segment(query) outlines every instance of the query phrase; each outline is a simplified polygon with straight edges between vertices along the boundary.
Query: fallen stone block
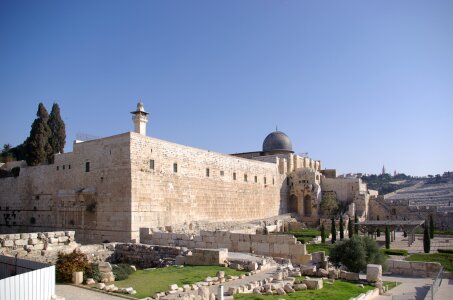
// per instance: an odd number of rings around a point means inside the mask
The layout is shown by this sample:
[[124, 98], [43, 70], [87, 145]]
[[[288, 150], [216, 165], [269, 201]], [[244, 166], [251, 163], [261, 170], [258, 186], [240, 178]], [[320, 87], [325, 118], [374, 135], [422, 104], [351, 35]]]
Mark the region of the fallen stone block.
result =
[[381, 265], [373, 264], [368, 264], [367, 267], [367, 273], [366, 277], [368, 282], [378, 282], [382, 280], [382, 267]]
[[311, 279], [307, 279], [303, 280], [303, 282], [307, 287], [307, 289], [322, 289], [323, 287], [323, 280], [320, 278], [309, 278]]
[[304, 290], [305, 290], [307, 289], [307, 285], [302, 283], [298, 283], [300, 284], [295, 284], [293, 285], [293, 289], [297, 291]]
[[295, 291], [290, 284], [286, 284], [284, 287], [284, 291], [287, 293], [291, 293], [295, 292]]

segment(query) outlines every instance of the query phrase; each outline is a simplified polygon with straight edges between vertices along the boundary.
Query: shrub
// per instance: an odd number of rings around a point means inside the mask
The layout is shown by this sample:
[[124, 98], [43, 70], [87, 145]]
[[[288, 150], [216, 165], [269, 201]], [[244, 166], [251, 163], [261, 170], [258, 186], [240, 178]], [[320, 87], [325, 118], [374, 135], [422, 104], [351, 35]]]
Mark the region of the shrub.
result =
[[115, 277], [115, 281], [118, 281], [127, 279], [130, 274], [134, 272], [134, 271], [130, 265], [126, 264], [119, 264], [117, 265], [113, 265], [112, 267], [112, 271]]
[[101, 280], [101, 276], [98, 265], [96, 264], [89, 264], [85, 269], [83, 277], [84, 282], [86, 282], [87, 279], [90, 278], [94, 279], [96, 282], [100, 282]]
[[58, 258], [56, 264], [56, 280], [59, 282], [71, 282], [72, 278], [72, 272], [86, 271], [85, 270], [89, 264], [86, 255], [82, 253], [79, 249], [75, 249], [72, 253], [66, 254], [61, 252], [58, 254]]
[[381, 252], [388, 255], [406, 256], [408, 255], [408, 251], [403, 249], [381, 249]]
[[385, 256], [380, 252], [378, 246], [374, 240], [368, 237], [353, 236], [351, 239], [345, 240], [339, 243], [331, 250], [329, 259], [334, 265], [338, 267], [341, 265], [345, 266], [349, 271], [356, 272], [365, 271], [367, 264], [371, 263], [382, 265], [384, 270], [386, 267], [385, 263], [386, 259]]
[[438, 249], [439, 254], [440, 253], [453, 254], [453, 249]]

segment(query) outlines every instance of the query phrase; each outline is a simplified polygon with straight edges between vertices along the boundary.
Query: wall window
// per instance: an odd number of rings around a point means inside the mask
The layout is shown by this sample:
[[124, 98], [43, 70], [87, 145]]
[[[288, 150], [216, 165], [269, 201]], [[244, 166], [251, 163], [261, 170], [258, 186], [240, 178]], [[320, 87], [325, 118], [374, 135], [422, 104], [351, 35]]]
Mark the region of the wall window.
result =
[[71, 169], [71, 165], [69, 163], [68, 168], [69, 169]]
[[150, 160], [149, 162], [149, 166], [151, 170], [154, 170], [155, 167], [154, 160]]
[[273, 177], [272, 182], [273, 186], [275, 183], [275, 179]]
[[224, 176], [224, 171], [222, 169], [220, 172], [221, 177], [222, 176]]
[[244, 181], [247, 182], [247, 174], [244, 174]]
[[86, 162], [85, 167], [85, 172], [90, 172], [90, 162]]
[[59, 171], [59, 166], [58, 167], [57, 165], [56, 170]]
[[174, 163], [173, 166], [173, 172], [176, 173], [178, 172], [178, 167], [177, 163]]
[[264, 184], [267, 184], [267, 181], [265, 176], [264, 179]]
[[210, 169], [208, 168], [206, 168], [206, 177], [209, 177], [210, 175]]
[[233, 180], [236, 180], [236, 173], [234, 171], [233, 176]]
[[65, 170], [65, 165], [63, 165], [62, 169]]
[[257, 183], [258, 181], [257, 180], [257, 176], [254, 176], [254, 182]]

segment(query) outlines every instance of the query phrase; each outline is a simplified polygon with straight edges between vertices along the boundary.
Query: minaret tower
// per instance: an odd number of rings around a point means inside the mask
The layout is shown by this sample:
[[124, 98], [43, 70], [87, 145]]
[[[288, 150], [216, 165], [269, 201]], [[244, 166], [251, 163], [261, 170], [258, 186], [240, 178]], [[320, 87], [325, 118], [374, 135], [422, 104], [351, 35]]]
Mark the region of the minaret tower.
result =
[[142, 102], [141, 101], [137, 103], [137, 110], [130, 113], [134, 115], [133, 116], [132, 118], [134, 125], [134, 130], [135, 132], [146, 136], [146, 126], [148, 122], [148, 117], [149, 113], [144, 110], [144, 106]]

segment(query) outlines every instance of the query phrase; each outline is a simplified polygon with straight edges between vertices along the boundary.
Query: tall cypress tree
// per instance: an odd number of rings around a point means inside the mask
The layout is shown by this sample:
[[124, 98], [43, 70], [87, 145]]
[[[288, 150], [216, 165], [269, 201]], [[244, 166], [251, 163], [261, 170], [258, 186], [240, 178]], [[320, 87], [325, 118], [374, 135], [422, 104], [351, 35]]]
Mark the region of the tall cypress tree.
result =
[[33, 123], [31, 128], [30, 135], [25, 142], [26, 160], [28, 165], [33, 166], [40, 164], [44, 162], [47, 162], [52, 153], [52, 148], [49, 142], [49, 138], [51, 133], [50, 129], [47, 123], [49, 118], [48, 112], [47, 111], [42, 103], [39, 103], [38, 107], [37, 116]]
[[48, 124], [51, 131], [51, 136], [50, 134], [49, 142], [52, 148], [53, 152], [52, 154], [60, 153], [64, 152], [65, 141], [66, 139], [65, 124], [62, 119], [60, 113], [60, 109], [58, 104], [54, 103], [49, 117]]
[[352, 238], [354, 233], [353, 228], [352, 221], [350, 217], [348, 219], [348, 234], [349, 238]]
[[320, 232], [321, 236], [321, 243], [323, 243], [324, 245], [326, 236], [325, 232], [325, 229], [323, 224], [321, 224]]
[[434, 237], [434, 222], [433, 217], [431, 214], [429, 217], [429, 235], [431, 239]]
[[390, 226], [386, 225], [385, 232], [385, 245], [386, 249], [390, 249], [390, 232], [389, 227]]
[[341, 213], [340, 216], [339, 227], [340, 231], [340, 240], [343, 240], [344, 238], [344, 226], [343, 217]]
[[333, 245], [336, 241], [336, 232], [335, 221], [334, 217], [332, 217], [331, 222], [331, 234], [332, 236], [331, 241]]
[[358, 221], [359, 221], [358, 217], [357, 212], [355, 212], [354, 223], [355, 223], [354, 228], [354, 232], [357, 236], [359, 233], [359, 228]]
[[429, 253], [430, 251], [430, 244], [429, 227], [428, 229], [429, 225], [427, 224], [425, 224], [423, 240], [424, 253]]

